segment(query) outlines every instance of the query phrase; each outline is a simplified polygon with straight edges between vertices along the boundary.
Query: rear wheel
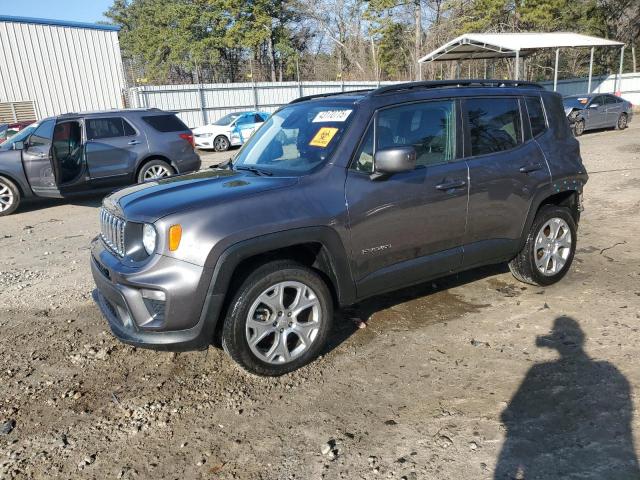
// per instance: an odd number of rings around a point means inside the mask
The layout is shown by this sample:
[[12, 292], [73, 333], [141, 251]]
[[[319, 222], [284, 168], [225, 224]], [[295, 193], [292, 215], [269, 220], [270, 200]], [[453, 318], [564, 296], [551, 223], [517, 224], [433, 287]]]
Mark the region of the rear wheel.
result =
[[215, 151], [221, 152], [226, 151], [230, 148], [230, 143], [226, 136], [222, 135], [218, 135], [214, 140], [213, 144]]
[[577, 230], [575, 222], [568, 207], [546, 206], [540, 209], [527, 236], [525, 244], [521, 251], [509, 264], [510, 269], [515, 278], [526, 283], [537, 285], [551, 285], [564, 277], [571, 265], [575, 252], [577, 236]]
[[274, 261], [257, 268], [243, 283], [230, 304], [229, 313], [222, 330], [222, 343], [225, 350], [242, 368], [259, 375], [276, 376], [296, 370], [315, 359], [324, 346], [332, 323], [333, 307], [331, 295], [324, 280], [314, 271], [293, 261]]
[[19, 206], [21, 199], [20, 191], [14, 183], [5, 177], [0, 177], [0, 216], [4, 216], [12, 214]]
[[141, 169], [138, 175], [138, 183], [142, 183], [146, 181], [156, 180], [167, 177], [175, 173], [174, 169], [166, 162], [162, 160], [152, 160], [144, 165]]
[[626, 128], [627, 128], [628, 122], [627, 114], [626, 113], [622, 113], [619, 117], [616, 124], [616, 129], [618, 130], [622, 130]]
[[574, 134], [576, 137], [580, 136], [584, 133], [585, 127], [584, 120], [579, 120], [575, 122], [574, 127]]

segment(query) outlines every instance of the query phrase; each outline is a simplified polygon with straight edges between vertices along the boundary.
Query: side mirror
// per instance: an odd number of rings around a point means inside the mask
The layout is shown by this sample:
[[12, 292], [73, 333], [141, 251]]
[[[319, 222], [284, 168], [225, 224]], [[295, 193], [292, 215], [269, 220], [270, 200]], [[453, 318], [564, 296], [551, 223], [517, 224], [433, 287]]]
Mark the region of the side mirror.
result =
[[23, 150], [25, 147], [25, 143], [22, 141], [17, 141], [12, 144], [12, 149], [15, 150]]
[[593, 103], [589, 105], [589, 108], [596, 108], [600, 106], [600, 105], [596, 103]]
[[375, 171], [372, 178], [377, 178], [403, 172], [415, 170], [417, 155], [414, 147], [410, 146], [401, 146], [380, 150], [376, 152], [374, 158]]

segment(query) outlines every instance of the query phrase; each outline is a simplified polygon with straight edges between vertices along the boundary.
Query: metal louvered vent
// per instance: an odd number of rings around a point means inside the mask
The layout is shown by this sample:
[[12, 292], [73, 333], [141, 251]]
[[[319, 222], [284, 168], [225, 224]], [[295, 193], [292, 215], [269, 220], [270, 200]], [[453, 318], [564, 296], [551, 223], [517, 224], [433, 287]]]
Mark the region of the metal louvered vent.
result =
[[124, 257], [125, 253], [125, 231], [126, 221], [108, 212], [105, 208], [100, 208], [101, 236], [106, 245], [115, 253], [120, 257]]
[[19, 101], [17, 102], [0, 102], [0, 123], [13, 123], [31, 121], [35, 121], [36, 119], [35, 106], [33, 101]]

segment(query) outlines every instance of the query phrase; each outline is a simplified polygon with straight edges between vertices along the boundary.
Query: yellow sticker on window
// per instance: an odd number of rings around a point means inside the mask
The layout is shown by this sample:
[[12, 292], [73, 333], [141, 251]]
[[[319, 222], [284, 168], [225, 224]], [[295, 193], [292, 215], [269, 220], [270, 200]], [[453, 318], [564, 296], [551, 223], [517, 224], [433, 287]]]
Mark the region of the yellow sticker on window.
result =
[[312, 146], [321, 147], [323, 148], [327, 146], [338, 131], [340, 129], [333, 127], [321, 127], [308, 145]]

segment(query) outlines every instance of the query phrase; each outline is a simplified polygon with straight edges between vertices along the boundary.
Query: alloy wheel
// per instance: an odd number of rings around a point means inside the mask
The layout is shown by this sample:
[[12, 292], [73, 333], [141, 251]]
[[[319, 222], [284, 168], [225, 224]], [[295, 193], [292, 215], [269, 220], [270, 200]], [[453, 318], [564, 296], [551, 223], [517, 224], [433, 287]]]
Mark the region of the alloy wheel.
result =
[[537, 234], [534, 249], [534, 257], [536, 266], [540, 273], [546, 276], [552, 276], [558, 274], [564, 267], [571, 253], [572, 245], [572, 238], [571, 231], [566, 221], [558, 217], [554, 217], [545, 222]]
[[15, 201], [15, 198], [13, 193], [9, 186], [2, 182], [0, 182], [0, 213], [9, 210], [13, 205]]
[[584, 121], [581, 120], [581, 121], [576, 122], [575, 127], [575, 132], [576, 136], [579, 136], [583, 134], [584, 132]]
[[246, 339], [253, 354], [263, 361], [270, 364], [280, 364], [292, 361], [308, 351], [318, 334], [322, 321], [320, 302], [316, 293], [312, 288], [298, 281], [285, 281], [274, 284], [262, 292], [251, 306], [246, 321]]
[[223, 136], [219, 136], [214, 139], [214, 149], [217, 151], [225, 151], [229, 148], [229, 144], [228, 140], [224, 137]]
[[620, 116], [618, 120], [618, 128], [621, 130], [625, 129], [627, 125], [627, 118], [624, 114]]
[[170, 176], [171, 172], [165, 167], [160, 165], [153, 165], [146, 170], [144, 174], [144, 180], [150, 180], [162, 178]]

